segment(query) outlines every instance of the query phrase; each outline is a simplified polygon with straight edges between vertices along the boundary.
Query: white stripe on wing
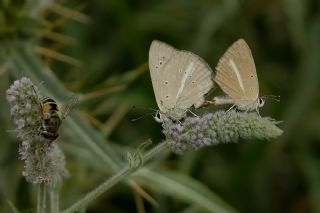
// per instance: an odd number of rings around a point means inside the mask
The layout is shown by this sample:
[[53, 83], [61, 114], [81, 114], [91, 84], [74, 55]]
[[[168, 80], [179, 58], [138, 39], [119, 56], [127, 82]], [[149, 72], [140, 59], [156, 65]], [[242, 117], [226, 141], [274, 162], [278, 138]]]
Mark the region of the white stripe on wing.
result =
[[188, 66], [184, 72], [183, 78], [182, 78], [180, 86], [176, 96], [176, 100], [179, 99], [182, 92], [185, 86], [186, 81], [188, 76], [191, 75], [192, 75], [192, 74], [194, 70], [194, 64], [192, 61]]
[[239, 71], [236, 65], [232, 59], [229, 60], [229, 64], [230, 64], [232, 69], [236, 75], [237, 77], [237, 79], [241, 88], [243, 92], [245, 92], [244, 89], [244, 88], [241, 76]]

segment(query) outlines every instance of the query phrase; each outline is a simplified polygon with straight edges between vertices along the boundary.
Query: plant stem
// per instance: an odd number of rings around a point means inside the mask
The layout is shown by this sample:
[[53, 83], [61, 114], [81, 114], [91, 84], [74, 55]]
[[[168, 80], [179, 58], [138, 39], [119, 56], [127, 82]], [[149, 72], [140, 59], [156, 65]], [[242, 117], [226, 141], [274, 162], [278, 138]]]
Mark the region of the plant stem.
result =
[[[65, 213], [72, 213], [82, 208], [84, 208], [92, 201], [109, 189], [116, 184], [123, 180], [131, 174], [136, 171], [137, 168], [131, 168], [127, 165], [119, 171], [96, 188], [87, 194], [67, 209], [62, 212]], [[142, 159], [143, 163], [148, 161], [154, 157], [159, 153], [166, 150], [168, 147], [168, 143], [162, 142], [153, 148], [149, 151], [143, 156], [142, 155]]]
[[49, 192], [50, 200], [50, 212], [53, 213], [59, 213], [59, 200], [58, 191], [57, 189], [52, 187]]
[[37, 213], [45, 213], [46, 205], [46, 187], [44, 183], [40, 183], [38, 186], [37, 204]]

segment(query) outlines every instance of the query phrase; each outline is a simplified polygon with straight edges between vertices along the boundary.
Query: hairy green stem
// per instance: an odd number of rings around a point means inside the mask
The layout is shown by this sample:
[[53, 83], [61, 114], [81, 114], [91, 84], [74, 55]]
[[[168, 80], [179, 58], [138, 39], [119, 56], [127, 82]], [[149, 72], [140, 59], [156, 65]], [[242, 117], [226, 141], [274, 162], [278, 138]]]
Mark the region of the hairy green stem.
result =
[[59, 199], [58, 190], [54, 188], [52, 188], [49, 190], [50, 202], [50, 212], [53, 213], [59, 213]]
[[38, 183], [38, 187], [37, 191], [38, 189], [37, 202], [37, 213], [45, 213], [46, 211], [45, 212], [46, 206], [46, 187], [44, 183], [40, 183], [39, 185]]
[[[92, 191], [88, 193], [82, 198], [75, 203], [67, 209], [62, 212], [65, 213], [72, 213], [80, 209], [84, 208], [92, 201], [116, 184], [123, 180], [131, 174], [136, 171], [137, 167], [131, 167], [128, 165], [123, 168]], [[147, 162], [158, 154], [168, 149], [168, 143], [164, 142], [162, 142], [153, 148], [144, 155], [142, 157], [142, 162]]]

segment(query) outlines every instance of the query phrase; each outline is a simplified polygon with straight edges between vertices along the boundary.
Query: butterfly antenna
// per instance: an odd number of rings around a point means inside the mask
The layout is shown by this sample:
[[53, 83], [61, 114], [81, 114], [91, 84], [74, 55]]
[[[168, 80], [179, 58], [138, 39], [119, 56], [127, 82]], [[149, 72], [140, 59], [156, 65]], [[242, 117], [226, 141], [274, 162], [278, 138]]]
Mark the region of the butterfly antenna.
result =
[[[144, 109], [142, 110], [149, 111], [148, 113], [141, 116], [137, 118], [131, 119], [132, 122], [134, 122], [150, 115], [152, 115], [156, 112], [158, 111], [158, 110], [151, 108], [139, 107], [139, 109]], [[135, 110], [133, 109], [138, 109], [136, 106], [132, 106], [130, 110], [131, 111]]]
[[270, 99], [275, 101], [280, 102], [280, 95], [265, 95], [261, 97], [265, 99]]
[[159, 111], [157, 110], [152, 108], [148, 108], [148, 110], [155, 112]]
[[152, 113], [148, 113], [141, 116], [137, 118], [131, 119], [131, 122], [134, 122], [139, 120], [145, 117], [149, 116], [153, 114], [153, 111]]
[[147, 111], [157, 112], [159, 110], [154, 109], [149, 107], [150, 108], [140, 107], [139, 108], [135, 106], [132, 106], [130, 110], [131, 111], [133, 111], [135, 109], [141, 109]]
[[18, 131], [15, 129], [11, 130], [6, 130], [7, 133], [16, 133]]

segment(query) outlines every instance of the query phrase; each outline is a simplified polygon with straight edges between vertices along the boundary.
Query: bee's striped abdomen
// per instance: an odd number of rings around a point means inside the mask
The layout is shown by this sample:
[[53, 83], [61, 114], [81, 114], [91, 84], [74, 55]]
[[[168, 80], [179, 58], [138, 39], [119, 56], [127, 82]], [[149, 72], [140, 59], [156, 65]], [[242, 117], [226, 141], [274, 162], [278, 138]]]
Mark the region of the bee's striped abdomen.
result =
[[43, 126], [44, 132], [43, 130], [42, 135], [46, 138], [51, 140], [55, 140], [58, 136], [58, 134], [57, 132], [61, 124], [61, 119], [59, 114], [59, 110], [58, 106], [54, 100], [48, 97], [41, 99], [42, 112], [43, 114]]

